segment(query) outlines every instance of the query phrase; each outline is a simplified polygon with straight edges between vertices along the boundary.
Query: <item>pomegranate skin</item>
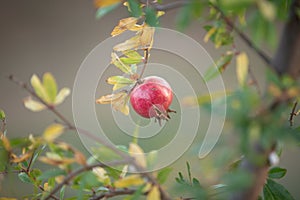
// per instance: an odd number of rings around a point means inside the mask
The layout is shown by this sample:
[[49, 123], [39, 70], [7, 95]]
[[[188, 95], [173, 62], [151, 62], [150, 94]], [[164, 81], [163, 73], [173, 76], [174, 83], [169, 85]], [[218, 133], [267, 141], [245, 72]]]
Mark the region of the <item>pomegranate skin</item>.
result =
[[172, 102], [173, 96], [172, 90], [169, 84], [163, 79], [159, 77], [155, 76], [145, 77], [142, 83], [138, 85], [132, 90], [130, 98], [130, 102], [134, 110], [141, 116], [146, 118], [150, 118], [154, 117], [158, 119], [166, 119], [170, 118], [168, 114], [169, 110], [169, 107]]

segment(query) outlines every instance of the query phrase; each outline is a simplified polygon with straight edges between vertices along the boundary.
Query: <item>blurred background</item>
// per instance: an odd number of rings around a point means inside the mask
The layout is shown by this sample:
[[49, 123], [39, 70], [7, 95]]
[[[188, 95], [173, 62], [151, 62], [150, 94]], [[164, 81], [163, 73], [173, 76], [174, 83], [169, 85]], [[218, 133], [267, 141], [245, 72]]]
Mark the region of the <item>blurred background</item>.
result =
[[[72, 0], [29, 0], [25, 1], [13, 0], [1, 0], [0, 14], [0, 108], [6, 112], [8, 133], [8, 137], [26, 137], [31, 133], [35, 135], [41, 134], [45, 127], [54, 121], [55, 117], [48, 111], [33, 113], [25, 109], [22, 104], [22, 99], [29, 95], [7, 79], [8, 75], [12, 74], [24, 81], [28, 81], [33, 73], [41, 75], [45, 72], [51, 72], [57, 80], [59, 88], [64, 87], [72, 88], [77, 71], [85, 58], [92, 49], [102, 41], [109, 37], [112, 30], [121, 18], [128, 16], [126, 8], [121, 7], [99, 20], [94, 19], [96, 10], [92, 1]], [[192, 147], [178, 160], [172, 164], [173, 172], [169, 179], [168, 185], [172, 185], [175, 175], [180, 171], [185, 171], [185, 161], [190, 162], [194, 176], [201, 180], [214, 183], [222, 170], [221, 161], [215, 159], [220, 152], [229, 157], [235, 153], [231, 150], [225, 151], [227, 145], [233, 145], [232, 135], [223, 134], [216, 149], [203, 160], [199, 160], [197, 156], [198, 147], [204, 137], [200, 132]], [[297, 199], [300, 199], [299, 183], [300, 151], [294, 147], [285, 146], [280, 165], [288, 169], [288, 173], [281, 181]], [[192, 77], [193, 69], [183, 61], [172, 59], [170, 55], [163, 55], [153, 52], [151, 59], [158, 63], [164, 62], [182, 72], [190, 81], [196, 92], [205, 94], [205, 86], [199, 84], [199, 77]], [[32, 190], [31, 186], [20, 182], [14, 174], [5, 177], [1, 184], [0, 196], [16, 197], [20, 198]], [[220, 49], [216, 50], [212, 44], [202, 42], [205, 32], [199, 22], [194, 22], [183, 32], [197, 41], [206, 49], [213, 59], [217, 59], [224, 51]], [[237, 41], [236, 45], [239, 50], [243, 50], [249, 53], [251, 66], [262, 90], [264, 87], [264, 63], [246, 46], [236, 37]], [[226, 88], [235, 88], [236, 84], [234, 62], [225, 71], [223, 78]], [[161, 27], [176, 29], [175, 20], [179, 10], [172, 10], [161, 18]], [[78, 137], [77, 133], [68, 132], [62, 136], [77, 148], [88, 154]], [[58, 107], [67, 118], [72, 119], [71, 97]], [[99, 118], [105, 125], [110, 126], [110, 118], [105, 115], [111, 113], [109, 106], [102, 106]], [[107, 85], [100, 85], [96, 95], [104, 95], [110, 91], [111, 87]], [[209, 117], [202, 113], [200, 125], [205, 130], [207, 121]], [[167, 135], [164, 140], [168, 141], [171, 135]], [[269, 50], [264, 49], [271, 55], [274, 53]], [[111, 134], [111, 138], [121, 138]], [[116, 143], [126, 143], [127, 141], [120, 142], [116, 139]], [[107, 74], [116, 73], [108, 70]], [[278, 32], [282, 26], [278, 24]], [[48, 166], [41, 165], [41, 169]]]

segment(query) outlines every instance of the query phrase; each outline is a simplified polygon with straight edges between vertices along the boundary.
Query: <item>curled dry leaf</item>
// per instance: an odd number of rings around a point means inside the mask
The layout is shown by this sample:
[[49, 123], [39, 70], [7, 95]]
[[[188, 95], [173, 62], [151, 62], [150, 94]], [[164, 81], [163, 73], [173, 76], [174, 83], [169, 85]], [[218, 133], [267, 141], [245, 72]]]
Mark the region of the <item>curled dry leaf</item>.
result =
[[120, 0], [94, 0], [94, 4], [96, 8], [104, 7], [113, 5], [114, 4], [120, 3], [122, 1]]
[[128, 17], [130, 18], [125, 18], [120, 20], [118, 25], [115, 27], [111, 33], [112, 36], [116, 36], [122, 33], [127, 30], [136, 31], [141, 30], [142, 28], [142, 26], [136, 24], [138, 20], [138, 18], [132, 17]]
[[149, 27], [145, 25], [146, 26], [142, 29], [140, 37], [141, 48], [150, 48], [152, 47], [154, 32], [155, 29], [153, 27]]
[[10, 161], [14, 163], [19, 163], [24, 161], [30, 158], [32, 154], [32, 152], [28, 152], [26, 153], [21, 155], [17, 157], [18, 156], [13, 156], [12, 160]]
[[124, 51], [141, 48], [142, 49], [148, 48], [148, 49], [152, 47], [154, 33], [155, 29], [146, 25], [143, 25], [143, 27], [139, 32], [138, 30], [137, 35], [129, 39], [124, 42], [117, 45], [113, 48], [116, 51]]
[[127, 93], [125, 92], [121, 92], [113, 94], [103, 96], [96, 100], [96, 103], [101, 104], [112, 104], [112, 107], [116, 110], [121, 112], [126, 115], [130, 114], [129, 113], [129, 108], [127, 104], [129, 97]]
[[81, 152], [76, 150], [74, 153], [74, 157], [77, 163], [81, 165], [86, 166], [87, 162], [86, 164], [86, 158]]

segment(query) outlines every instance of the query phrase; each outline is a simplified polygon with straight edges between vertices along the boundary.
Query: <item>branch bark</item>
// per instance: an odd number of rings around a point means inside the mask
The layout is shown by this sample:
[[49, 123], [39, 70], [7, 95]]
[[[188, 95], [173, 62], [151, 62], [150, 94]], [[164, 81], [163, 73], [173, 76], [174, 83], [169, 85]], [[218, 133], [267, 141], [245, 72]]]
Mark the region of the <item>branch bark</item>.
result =
[[[296, 13], [300, 6], [300, 0], [294, 0], [291, 5], [290, 10], [289, 18], [286, 23], [282, 32], [281, 36], [280, 43], [270, 65], [279, 75], [288, 74], [294, 78], [298, 78], [300, 75], [300, 17]], [[273, 149], [270, 149], [260, 153], [258, 152], [259, 147], [257, 145], [253, 150], [259, 154], [264, 156], [265, 162], [263, 165], [258, 165], [253, 163], [246, 157], [242, 162], [241, 168], [247, 172], [253, 175], [254, 181], [251, 186], [246, 190], [240, 192], [233, 195], [231, 199], [234, 200], [256, 200], [261, 192], [266, 181], [268, 173], [269, 166], [268, 162], [268, 158]], [[285, 99], [279, 102], [275, 99], [277, 103], [268, 110], [272, 111], [284, 101], [288, 101], [290, 99]]]
[[284, 27], [282, 32], [280, 41], [279, 46], [273, 59], [272, 64], [277, 72], [281, 75], [287, 73], [294, 78], [298, 78], [300, 75], [300, 64], [299, 66], [300, 60], [300, 17], [297, 13], [297, 9], [300, 9], [300, 0], [294, 0], [291, 5], [290, 9], [289, 18]]

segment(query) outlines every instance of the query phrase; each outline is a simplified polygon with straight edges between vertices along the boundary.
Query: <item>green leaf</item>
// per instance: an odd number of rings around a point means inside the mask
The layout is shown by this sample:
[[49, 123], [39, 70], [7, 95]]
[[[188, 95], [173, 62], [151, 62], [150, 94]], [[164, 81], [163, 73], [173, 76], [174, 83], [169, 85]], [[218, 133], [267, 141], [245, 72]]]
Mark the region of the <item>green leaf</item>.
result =
[[216, 61], [215, 65], [212, 66], [208, 68], [208, 70], [204, 73], [204, 77], [203, 78], [205, 82], [209, 82], [208, 81], [213, 79], [219, 75], [224, 71], [227, 66], [231, 61], [233, 57], [233, 53], [231, 52], [227, 52], [226, 54], [219, 58], [220, 59]]
[[60, 199], [64, 199], [64, 197], [66, 185], [62, 186], [62, 187], [60, 191]]
[[48, 103], [50, 103], [51, 102], [49, 97], [45, 89], [40, 80], [36, 74], [32, 74], [34, 75], [32, 76], [30, 81], [32, 86], [34, 90], [37, 95], [38, 96], [42, 99]]
[[128, 11], [131, 13], [132, 17], [136, 17], [137, 18], [141, 16], [142, 14], [142, 10], [140, 4], [139, 5], [138, 1], [134, 0], [128, 0], [128, 5], [130, 10]]
[[6, 116], [4, 111], [1, 109], [0, 110], [0, 120], [4, 120]]
[[131, 74], [132, 73], [131, 70], [130, 66], [122, 62], [116, 53], [112, 53], [111, 55], [112, 59], [112, 64], [113, 64], [123, 72], [127, 74]]
[[268, 179], [267, 182], [264, 187], [263, 190], [264, 199], [267, 200], [294, 200], [294, 199], [290, 193], [280, 184], [270, 179]]
[[56, 81], [51, 73], [45, 73], [43, 76], [43, 85], [48, 96], [52, 104], [54, 102], [57, 94], [57, 86]]
[[139, 187], [138, 188], [134, 193], [134, 194], [124, 198], [124, 200], [140, 200], [143, 193], [143, 189], [145, 188], [145, 185], [143, 185]]
[[60, 169], [51, 169], [51, 170], [43, 172], [38, 178], [38, 180], [48, 180], [50, 178], [55, 177], [61, 175], [66, 175], [66, 172], [64, 170]]
[[32, 181], [28, 175], [24, 172], [22, 172], [18, 174], [19, 179], [23, 182], [26, 183], [32, 183]]
[[128, 78], [126, 78], [122, 76], [112, 76], [108, 78], [107, 81], [108, 84], [112, 84], [113, 85], [118, 84], [122, 84], [129, 85], [134, 83], [134, 81]]
[[158, 26], [158, 22], [159, 22], [155, 11], [151, 8], [147, 7], [145, 10], [146, 21], [145, 19], [146, 24], [150, 25], [148, 26], [154, 27]]
[[131, 50], [127, 50], [129, 51], [124, 51], [123, 54], [129, 58], [136, 59], [142, 61], [142, 57], [143, 58], [137, 51]]
[[137, 64], [141, 62], [142, 60], [138, 58], [139, 59], [134, 58], [130, 58], [122, 57], [119, 59], [125, 64], [129, 64], [129, 65], [133, 64]]
[[275, 179], [279, 179], [285, 176], [285, 175], [287, 171], [286, 169], [278, 167], [274, 167], [270, 169], [268, 173], [268, 177], [271, 178]]
[[166, 181], [168, 177], [172, 170], [172, 168], [164, 168], [158, 172], [157, 176], [157, 180], [159, 184], [164, 184]]
[[108, 6], [98, 8], [96, 14], [96, 19], [100, 19], [101, 18], [118, 7], [120, 4], [121, 3], [115, 3], [117, 4], [113, 4]]
[[181, 9], [179, 13], [176, 18], [176, 23], [178, 27], [178, 29], [182, 31], [183, 30], [189, 25], [192, 18], [191, 11], [191, 6], [189, 5], [187, 5], [182, 8]]
[[190, 183], [192, 182], [191, 171], [190, 164], [187, 162], [186, 162], [188, 174], [188, 176]]

